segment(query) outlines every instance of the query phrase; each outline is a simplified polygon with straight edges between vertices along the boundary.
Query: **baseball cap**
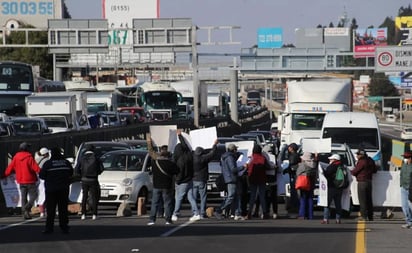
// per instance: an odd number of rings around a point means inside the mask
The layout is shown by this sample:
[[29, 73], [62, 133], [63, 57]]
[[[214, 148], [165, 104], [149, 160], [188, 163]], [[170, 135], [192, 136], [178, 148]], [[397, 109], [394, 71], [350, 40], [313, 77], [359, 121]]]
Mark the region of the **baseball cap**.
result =
[[50, 152], [50, 150], [45, 147], [41, 148], [39, 151], [40, 155], [42, 155], [42, 156]]
[[359, 149], [356, 154], [359, 155], [365, 155], [366, 154], [365, 150], [361, 149]]
[[26, 142], [23, 142], [19, 145], [19, 149], [22, 150], [26, 150], [32, 145]]
[[340, 160], [341, 159], [339, 154], [333, 154], [329, 157], [327, 158], [330, 160]]
[[405, 158], [412, 158], [412, 152], [410, 151], [406, 151], [402, 156]]
[[228, 145], [228, 148], [227, 146], [228, 151], [233, 151], [237, 149], [239, 147], [232, 143]]

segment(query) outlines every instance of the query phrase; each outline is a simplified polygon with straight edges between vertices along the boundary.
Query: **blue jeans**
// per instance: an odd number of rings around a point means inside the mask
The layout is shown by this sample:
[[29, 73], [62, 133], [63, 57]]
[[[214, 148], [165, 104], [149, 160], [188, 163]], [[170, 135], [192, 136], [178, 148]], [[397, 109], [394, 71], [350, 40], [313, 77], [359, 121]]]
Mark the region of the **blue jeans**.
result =
[[301, 217], [309, 219], [313, 219], [313, 190], [308, 191], [300, 190], [300, 198], [299, 213], [299, 217]]
[[262, 214], [266, 214], [265, 213], [267, 209], [266, 204], [265, 192], [266, 194], [266, 185], [264, 184], [250, 184], [249, 188], [250, 188], [249, 210], [250, 215], [251, 214], [253, 210], [254, 205], [256, 201], [256, 196], [258, 193], [259, 201], [259, 202], [261, 206]]
[[238, 203], [234, 203], [234, 202], [236, 195], [236, 191], [237, 187], [236, 183], [231, 183], [227, 184], [227, 195], [223, 202], [222, 203], [219, 210], [218, 211], [220, 214], [222, 211], [226, 211], [225, 212], [230, 210], [232, 203], [233, 203], [236, 205], [235, 210], [238, 209]]
[[171, 214], [173, 206], [172, 207], [173, 189], [165, 189], [153, 188], [152, 196], [152, 200], [150, 212], [150, 220], [154, 222], [156, 221], [157, 214], [160, 209], [162, 204], [164, 205], [165, 217], [166, 221], [171, 221]]
[[192, 195], [195, 201], [196, 201], [198, 195], [199, 193], [200, 199], [200, 214], [201, 216], [205, 216], [206, 214], [207, 194], [207, 184], [206, 182], [198, 181], [193, 181], [193, 187], [190, 189], [189, 190], [188, 194], [190, 195], [192, 191]]
[[196, 201], [193, 196], [193, 192], [191, 190], [189, 195], [186, 193], [190, 192], [188, 191], [193, 188], [193, 182], [191, 181], [187, 183], [177, 184], [175, 186], [175, 206], [174, 210], [173, 215], [179, 216], [180, 214], [180, 210], [183, 198], [187, 194], [187, 197], [192, 209], [192, 214], [194, 215], [198, 215], [199, 211], [197, 207]]
[[407, 224], [412, 225], [412, 213], [408, 197], [409, 195], [409, 190], [402, 187], [401, 188], [401, 205], [403, 213], [405, 217], [405, 220]]

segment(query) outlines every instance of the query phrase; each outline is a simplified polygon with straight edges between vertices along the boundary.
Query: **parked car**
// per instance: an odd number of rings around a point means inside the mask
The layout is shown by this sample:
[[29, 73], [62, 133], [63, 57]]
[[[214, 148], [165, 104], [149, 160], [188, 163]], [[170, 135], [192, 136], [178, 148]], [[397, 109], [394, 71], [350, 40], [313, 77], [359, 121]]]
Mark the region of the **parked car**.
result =
[[40, 118], [19, 117], [15, 117], [11, 119], [10, 120], [16, 132], [16, 136], [32, 136], [48, 134], [52, 133], [52, 132], [48, 127], [44, 119]]
[[100, 111], [98, 113], [103, 121], [103, 127], [118, 126], [126, 125], [126, 121], [122, 120], [120, 116], [119, 112], [109, 111]]
[[404, 127], [401, 132], [401, 139], [403, 140], [407, 140], [412, 139], [412, 127]]
[[126, 150], [131, 148], [128, 144], [122, 142], [106, 141], [91, 141], [89, 142], [84, 142], [80, 145], [73, 163], [75, 167], [76, 166], [78, 162], [83, 156], [85, 152], [85, 147], [88, 145], [92, 145], [94, 146], [94, 150], [95, 156], [99, 158], [104, 154], [111, 151], [122, 150]]
[[147, 151], [133, 149], [135, 150], [121, 150], [108, 152], [101, 156], [101, 160], [104, 168], [103, 173], [99, 176], [99, 180], [101, 191], [100, 200], [100, 204], [109, 204], [118, 205], [125, 202], [137, 207], [139, 197], [143, 197], [148, 201], [152, 191], [153, 187], [151, 175], [151, 159]]
[[11, 122], [1, 122], [0, 120], [0, 137], [7, 136], [15, 136], [16, 134], [15, 128]]

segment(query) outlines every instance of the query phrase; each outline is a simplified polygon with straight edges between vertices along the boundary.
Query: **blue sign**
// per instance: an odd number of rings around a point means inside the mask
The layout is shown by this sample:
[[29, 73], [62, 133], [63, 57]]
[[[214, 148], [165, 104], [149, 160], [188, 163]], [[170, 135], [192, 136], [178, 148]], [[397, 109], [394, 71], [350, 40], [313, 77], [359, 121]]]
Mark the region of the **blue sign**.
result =
[[0, 13], [3, 15], [52, 15], [54, 10], [53, 3], [53, 1], [20, 1], [13, 0], [9, 1], [2, 1], [0, 4]]
[[259, 28], [258, 30], [258, 34], [257, 38], [258, 42], [258, 48], [281, 48], [283, 45], [283, 29], [281, 28]]

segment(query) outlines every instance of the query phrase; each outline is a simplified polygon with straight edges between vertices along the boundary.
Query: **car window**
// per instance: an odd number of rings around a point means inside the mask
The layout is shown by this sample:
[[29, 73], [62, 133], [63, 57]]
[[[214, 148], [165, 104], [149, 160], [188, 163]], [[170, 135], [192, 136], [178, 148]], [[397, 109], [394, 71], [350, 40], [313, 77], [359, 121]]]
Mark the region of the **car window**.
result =
[[109, 153], [104, 155], [101, 158], [103, 165], [105, 171], [142, 171], [143, 169], [145, 159], [146, 155], [144, 153], [140, 154], [113, 154]]

